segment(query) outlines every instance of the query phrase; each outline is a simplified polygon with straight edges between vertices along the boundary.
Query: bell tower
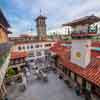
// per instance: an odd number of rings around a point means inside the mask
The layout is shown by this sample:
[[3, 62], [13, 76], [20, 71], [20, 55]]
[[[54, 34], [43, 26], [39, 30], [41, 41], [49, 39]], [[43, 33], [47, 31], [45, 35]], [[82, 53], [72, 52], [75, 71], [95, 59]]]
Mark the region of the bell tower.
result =
[[42, 15], [41, 14], [41, 9], [40, 11], [40, 15], [36, 18], [35, 22], [36, 20], [36, 27], [39, 40], [45, 40], [47, 36], [46, 27], [46, 19], [48, 18]]

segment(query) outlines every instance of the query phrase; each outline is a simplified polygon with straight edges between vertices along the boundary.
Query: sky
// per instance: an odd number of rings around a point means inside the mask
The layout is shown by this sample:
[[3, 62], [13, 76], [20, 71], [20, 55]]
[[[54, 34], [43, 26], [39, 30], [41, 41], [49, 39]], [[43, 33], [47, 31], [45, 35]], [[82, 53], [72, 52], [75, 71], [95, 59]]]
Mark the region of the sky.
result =
[[94, 14], [98, 16], [100, 16], [100, 0], [0, 0], [0, 8], [3, 10], [4, 14], [6, 17], [11, 26], [11, 30], [13, 31], [13, 35], [17, 36], [18, 35], [24, 33], [30, 32], [30, 29], [32, 29], [33, 35], [36, 35], [36, 31], [35, 22], [36, 17], [40, 15], [40, 8], [42, 12], [41, 13], [42, 15], [47, 16], [47, 29], [50, 30], [55, 29], [59, 27], [64, 23], [69, 22], [75, 19], [80, 17]]

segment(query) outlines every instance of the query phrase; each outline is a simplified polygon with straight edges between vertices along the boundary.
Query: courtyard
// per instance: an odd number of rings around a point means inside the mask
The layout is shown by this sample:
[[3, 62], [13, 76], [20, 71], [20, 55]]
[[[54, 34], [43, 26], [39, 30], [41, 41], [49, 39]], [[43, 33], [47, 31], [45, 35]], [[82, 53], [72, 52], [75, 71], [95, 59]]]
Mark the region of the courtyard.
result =
[[74, 91], [74, 89], [70, 88], [68, 88], [66, 84], [65, 84], [63, 80], [60, 80], [57, 76], [57, 75], [52, 72], [51, 71], [48, 75], [48, 82], [44, 82], [41, 80], [30, 80], [30, 82], [28, 84], [27, 88], [24, 92], [20, 92], [19, 89], [20, 88], [14, 88], [18, 86], [16, 85], [15, 87], [15, 84], [11, 91], [9, 91], [10, 94], [9, 95], [11, 99], [12, 100], [85, 100], [81, 97], [76, 95]]

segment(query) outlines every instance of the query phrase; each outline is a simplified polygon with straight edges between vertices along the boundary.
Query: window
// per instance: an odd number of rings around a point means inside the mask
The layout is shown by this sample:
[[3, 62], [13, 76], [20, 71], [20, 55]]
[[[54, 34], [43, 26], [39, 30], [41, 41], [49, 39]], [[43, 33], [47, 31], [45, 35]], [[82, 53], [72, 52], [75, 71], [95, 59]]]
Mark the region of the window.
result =
[[69, 71], [68, 74], [69, 78], [71, 75], [71, 71]]
[[24, 61], [24, 59], [20, 59], [20, 63], [23, 63]]
[[2, 33], [0, 31], [0, 41], [2, 41]]
[[71, 78], [73, 81], [75, 77], [73, 72], [71, 72]]
[[29, 46], [27, 46], [27, 49], [29, 49]]
[[48, 50], [45, 50], [45, 55], [48, 55], [49, 54]]
[[77, 76], [77, 82], [80, 84], [82, 84], [82, 78], [79, 76]]
[[95, 91], [98, 95], [100, 92], [100, 87], [95, 87]]
[[74, 72], [74, 80], [77, 81], [77, 76]]
[[30, 60], [30, 62], [34, 62], [34, 60]]
[[45, 44], [45, 47], [50, 47], [52, 45], [50, 44]]
[[34, 52], [30, 52], [29, 55], [29, 57], [34, 57], [34, 55], [35, 57]]
[[38, 45], [41, 47], [42, 47], [42, 45]]
[[58, 63], [59, 70], [60, 68], [62, 70], [63, 69], [63, 65]]
[[19, 45], [18, 50], [21, 50], [21, 46], [20, 47]]
[[41, 56], [43, 54], [39, 51], [37, 51], [36, 55], [39, 56]]
[[63, 71], [66, 75], [68, 71], [65, 67], [64, 68], [63, 66]]
[[19, 62], [20, 61], [16, 59], [15, 62], [15, 64], [18, 64]]
[[33, 45], [31, 45], [31, 50], [33, 47]]
[[29, 38], [26, 38], [26, 40], [29, 40]]
[[35, 45], [36, 48], [39, 48], [39, 45]]
[[23, 50], [25, 50], [25, 46], [23, 46]]
[[[86, 82], [86, 89], [90, 91], [91, 89], [91, 84], [88, 82]], [[98, 88], [99, 91], [98, 92], [100, 91]]]

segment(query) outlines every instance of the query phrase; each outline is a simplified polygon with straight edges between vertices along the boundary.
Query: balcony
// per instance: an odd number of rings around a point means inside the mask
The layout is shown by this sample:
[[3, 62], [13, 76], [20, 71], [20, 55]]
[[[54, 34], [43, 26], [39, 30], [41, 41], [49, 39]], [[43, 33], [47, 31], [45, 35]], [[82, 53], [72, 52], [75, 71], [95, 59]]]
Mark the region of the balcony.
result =
[[71, 34], [72, 37], [81, 37], [79, 38], [84, 37], [89, 37], [96, 36], [97, 30], [97, 26], [95, 25], [96, 26], [91, 26], [85, 27], [87, 26], [83, 27], [74, 28]]
[[5, 61], [9, 53], [11, 46], [11, 44], [9, 43], [4, 43], [0, 44], [0, 67], [1, 69], [2, 65]]

